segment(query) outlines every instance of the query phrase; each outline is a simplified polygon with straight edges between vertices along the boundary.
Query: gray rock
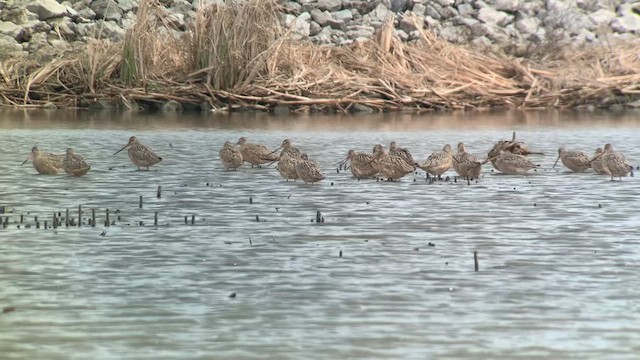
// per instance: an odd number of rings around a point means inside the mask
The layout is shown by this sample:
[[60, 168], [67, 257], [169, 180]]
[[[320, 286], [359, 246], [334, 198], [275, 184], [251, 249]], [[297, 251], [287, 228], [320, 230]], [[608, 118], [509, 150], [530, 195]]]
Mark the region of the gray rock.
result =
[[331, 15], [328, 11], [324, 11], [317, 9], [312, 9], [310, 13], [312, 19], [322, 27], [325, 27], [332, 19]]
[[3, 34], [0, 34], [0, 60], [5, 60], [13, 57], [17, 53], [22, 53], [23, 49], [21, 45], [11, 36]]
[[518, 10], [520, 5], [519, 1], [517, 0], [494, 0], [494, 9], [499, 11], [514, 12]]
[[427, 5], [425, 14], [436, 20], [441, 20], [442, 18], [440, 11], [442, 11], [442, 7], [434, 3], [430, 3], [432, 4]]
[[331, 43], [332, 40], [331, 35], [331, 28], [327, 26], [326, 25], [319, 33], [314, 36], [310, 38], [312, 42], [320, 44], [326, 44]]
[[78, 11], [78, 12], [82, 18], [92, 20], [96, 18], [96, 14], [91, 8], [87, 7], [86, 8], [79, 10]]
[[409, 39], [409, 35], [404, 31], [400, 29], [396, 29], [394, 32], [394, 33], [400, 40], [404, 41], [408, 41]]
[[317, 22], [313, 21], [311, 21], [310, 24], [310, 35], [313, 36], [318, 34], [322, 30], [322, 26], [320, 26]]
[[30, 41], [33, 35], [37, 33], [45, 33], [45, 36], [51, 29], [51, 25], [43, 21], [34, 20], [23, 24], [18, 25], [19, 29], [16, 33], [14, 29], [13, 37], [19, 42], [26, 42]]
[[441, 6], [443, 7], [454, 6], [455, 4], [455, 0], [436, 0], [435, 2]]
[[528, 35], [537, 33], [538, 31], [542, 29], [540, 22], [537, 18], [524, 18], [519, 20], [515, 23], [515, 27], [517, 31], [524, 35]]
[[484, 23], [490, 25], [505, 26], [513, 20], [514, 16], [507, 14], [507, 13], [495, 10], [489, 7], [484, 7], [479, 10], [478, 15], [478, 19]]
[[69, 18], [57, 18], [50, 20], [46, 22], [50, 24], [53, 34], [58, 34], [62, 37], [67, 40], [74, 40], [76, 36], [76, 24]]
[[349, 21], [353, 19], [353, 15], [351, 11], [347, 9], [346, 9], [344, 10], [343, 10], [331, 13], [331, 15], [335, 20], [344, 22]]
[[[124, 13], [131, 11], [137, 10], [138, 6], [138, 0], [118, 0], [117, 5], [123, 12]], [[172, 5], [174, 7], [176, 6], [176, 2], [175, 0]], [[176, 1], [181, 1], [182, 0], [178, 0]]]
[[440, 27], [440, 23], [438, 20], [434, 19], [430, 16], [425, 16], [424, 21], [425, 25], [429, 28], [432, 29]]
[[467, 3], [464, 3], [459, 5], [458, 4], [457, 8], [460, 16], [470, 16], [474, 14], [475, 12], [475, 10], [472, 5], [471, 5]]
[[15, 24], [12, 22], [4, 21], [0, 21], [0, 34], [12, 37], [15, 40], [20, 32], [22, 28], [22, 26]]
[[474, 8], [477, 9], [481, 9], [487, 7], [489, 7], [489, 5], [485, 2], [481, 0], [476, 0], [473, 4]]
[[616, 14], [612, 11], [607, 9], [600, 9], [588, 15], [590, 20], [596, 25], [609, 25], [616, 18]]
[[93, 38], [108, 39], [114, 42], [121, 41], [124, 37], [126, 32], [120, 27], [116, 24], [110, 21], [97, 20], [97, 21], [89, 23], [77, 24], [78, 34], [82, 36], [92, 37]]
[[308, 37], [310, 34], [310, 23], [302, 19], [288, 13], [285, 17], [285, 26], [292, 30], [294, 39], [298, 40], [304, 37]]
[[390, 4], [389, 8], [392, 12], [401, 13], [408, 9], [409, 8], [409, 4], [411, 0], [390, 0]]
[[474, 47], [476, 47], [480, 49], [484, 49], [491, 48], [493, 44], [492, 44], [491, 40], [484, 36], [480, 36], [472, 40], [471, 43]]
[[371, 27], [372, 26], [360, 25], [357, 25], [353, 26], [349, 26], [347, 29], [346, 33], [348, 37], [353, 39], [364, 38], [368, 38], [372, 37], [375, 32], [375, 28]]
[[443, 7], [441, 11], [440, 10], [440, 15], [441, 15], [443, 19], [450, 19], [455, 17], [459, 15], [458, 11], [453, 7], [447, 6], [448, 7]]
[[342, 7], [342, 1], [340, 0], [319, 0], [317, 3], [317, 8], [321, 9], [319, 10], [324, 10], [332, 12], [333, 11], [337, 11], [341, 9]]
[[19, 0], [16, 2], [25, 4], [27, 10], [37, 15], [39, 20], [46, 20], [52, 18], [58, 17], [62, 17], [68, 15], [67, 10], [65, 6], [53, 0]]
[[95, 13], [97, 19], [112, 20], [120, 20], [123, 14], [123, 11], [114, 0], [95, 0], [91, 3], [90, 7]]
[[[399, 26], [399, 28], [407, 33], [409, 33], [412, 31], [417, 30], [414, 20], [411, 19], [407, 17], [403, 17], [400, 21]], [[421, 20], [418, 24], [422, 22]]]
[[174, 100], [170, 100], [165, 102], [161, 105], [160, 110], [165, 113], [168, 113], [182, 111], [183, 107], [182, 104]]
[[180, 13], [172, 13], [166, 16], [166, 21], [175, 29], [181, 30], [182, 31], [186, 30], [186, 25], [184, 19], [184, 15]]
[[640, 34], [640, 16], [636, 15], [626, 15], [614, 19], [611, 24], [611, 28], [616, 32], [621, 33], [631, 33]]
[[0, 13], [0, 21], [6, 21], [11, 22], [15, 24], [22, 24], [31, 21], [39, 20], [39, 16], [27, 10], [26, 9], [23, 3], [8, 3], [5, 7]]
[[384, 22], [388, 17], [394, 16], [392, 12], [382, 4], [381, 3], [370, 13], [369, 14], [373, 20], [376, 20], [380, 22]]
[[473, 18], [469, 18], [461, 16], [458, 16], [454, 18], [453, 17], [452, 22], [453, 24], [459, 26], [465, 26], [469, 28], [471, 28], [478, 23], [479, 23], [479, 21]]
[[448, 26], [450, 27], [445, 27], [440, 30], [439, 36], [444, 39], [450, 42], [455, 43], [463, 43], [466, 41], [464, 28], [459, 26]]
[[47, 40], [47, 34], [43, 33], [33, 33], [29, 41], [26, 49], [30, 52], [34, 52], [39, 49], [49, 45], [48, 41]]
[[136, 17], [135, 13], [131, 12], [125, 14], [119, 22], [120, 26], [125, 30], [127, 30], [132, 27], [135, 23], [136, 19]]
[[413, 7], [412, 12], [421, 17], [425, 15], [426, 13], [426, 6], [420, 3], [416, 3]]
[[303, 11], [302, 10], [302, 5], [294, 1], [287, 1], [283, 3], [283, 8], [286, 13], [294, 14], [298, 14]]

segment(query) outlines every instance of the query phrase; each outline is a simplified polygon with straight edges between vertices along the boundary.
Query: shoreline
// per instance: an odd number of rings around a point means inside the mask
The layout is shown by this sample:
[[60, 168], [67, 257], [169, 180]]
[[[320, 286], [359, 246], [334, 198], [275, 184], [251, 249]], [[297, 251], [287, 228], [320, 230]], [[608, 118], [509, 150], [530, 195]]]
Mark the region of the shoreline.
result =
[[165, 9], [153, 1], [142, 0], [138, 9], [138, 16], [120, 43], [106, 39], [89, 39], [81, 50], [42, 64], [24, 59], [9, 59], [0, 65], [0, 107], [16, 107], [114, 109], [137, 111], [261, 111], [281, 113], [383, 112], [390, 111], [425, 112], [459, 110], [576, 108], [581, 109], [640, 108], [640, 44], [624, 41], [584, 47], [572, 47], [540, 57], [527, 58], [481, 50], [471, 45], [451, 43], [425, 27], [418, 16], [405, 15], [401, 22], [415, 26], [414, 41], [406, 41], [397, 33], [395, 16], [391, 16], [377, 30], [371, 39], [363, 39], [341, 46], [329, 46], [295, 38], [295, 31], [279, 26], [280, 8], [276, 1], [260, 2], [253, 0], [241, 5], [209, 5], [200, 8], [185, 32], [176, 32], [173, 23], [167, 22]]

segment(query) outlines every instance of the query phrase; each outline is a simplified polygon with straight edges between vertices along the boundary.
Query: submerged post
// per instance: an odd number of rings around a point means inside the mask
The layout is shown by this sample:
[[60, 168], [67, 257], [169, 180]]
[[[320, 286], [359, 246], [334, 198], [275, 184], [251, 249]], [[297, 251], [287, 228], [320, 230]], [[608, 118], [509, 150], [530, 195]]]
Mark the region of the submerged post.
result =
[[479, 271], [478, 256], [477, 251], [474, 251], [474, 267], [476, 272]]
[[20, 223], [23, 223], [24, 217], [24, 216], [22, 213], [20, 216]]
[[69, 225], [69, 210], [67, 207], [65, 214], [65, 226], [68, 227]]
[[139, 197], [139, 208], [143, 208], [143, 197], [141, 194]]
[[82, 225], [82, 205], [78, 205], [78, 225], [76, 226], [81, 227]]
[[96, 219], [95, 212], [95, 208], [92, 208], [92, 215], [91, 226], [94, 227], [96, 226]]
[[106, 210], [106, 214], [105, 227], [109, 227], [110, 225], [110, 215], [108, 207]]
[[157, 193], [157, 198], [161, 198], [161, 196], [162, 186], [158, 186]]
[[158, 212], [156, 211], [154, 215], [154, 226], [157, 226], [158, 224]]
[[54, 211], [53, 216], [52, 225], [54, 229], [57, 228], [57, 221], [56, 214]]
[[191, 224], [194, 225], [195, 223], [195, 215], [192, 215], [191, 218]]
[[319, 211], [317, 211], [316, 218], [316, 223], [320, 223], [322, 219], [321, 212]]

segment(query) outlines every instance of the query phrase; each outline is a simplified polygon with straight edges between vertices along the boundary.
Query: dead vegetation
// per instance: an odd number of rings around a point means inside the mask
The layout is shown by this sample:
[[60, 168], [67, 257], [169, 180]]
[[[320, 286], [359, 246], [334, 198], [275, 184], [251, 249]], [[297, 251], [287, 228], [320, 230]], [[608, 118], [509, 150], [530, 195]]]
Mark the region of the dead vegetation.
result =
[[200, 9], [189, 32], [179, 33], [173, 28], [170, 17], [155, 0], [142, 0], [140, 4], [137, 22], [128, 32], [124, 42], [114, 44], [102, 39], [90, 41], [85, 52], [43, 65], [19, 60], [0, 63], [0, 100], [6, 106], [40, 106], [53, 104], [60, 107], [86, 106], [103, 99], [131, 109], [135, 103], [160, 103], [170, 100], [194, 104], [207, 104], [213, 108], [270, 110], [277, 105], [285, 105], [296, 111], [352, 111], [357, 104], [377, 110], [464, 109], [499, 107], [520, 108], [572, 107], [583, 105], [606, 106], [640, 99], [640, 47], [627, 44], [561, 52], [542, 62], [479, 52], [467, 47], [448, 43], [424, 29], [419, 43], [404, 43], [393, 35], [392, 20], [378, 30], [375, 39], [345, 47], [323, 46], [289, 40], [287, 30], [280, 27], [277, 0], [251, 0], [241, 5], [209, 5]]

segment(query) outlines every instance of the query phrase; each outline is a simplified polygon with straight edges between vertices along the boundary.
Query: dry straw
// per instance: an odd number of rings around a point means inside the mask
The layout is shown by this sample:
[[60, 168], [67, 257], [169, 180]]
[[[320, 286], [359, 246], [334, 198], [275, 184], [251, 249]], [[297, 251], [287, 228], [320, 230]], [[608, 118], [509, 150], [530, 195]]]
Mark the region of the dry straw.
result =
[[[83, 53], [42, 65], [35, 62], [9, 61], [0, 64], [0, 99], [11, 106], [39, 106], [49, 102], [62, 106], [84, 105], [97, 100], [115, 101], [126, 108], [133, 108], [136, 101], [159, 102], [170, 100], [191, 103], [207, 102], [214, 107], [240, 107], [267, 110], [277, 105], [286, 105], [297, 111], [320, 110], [348, 111], [357, 104], [380, 110], [423, 109], [460, 109], [498, 107], [521, 108], [557, 107], [632, 101], [640, 99], [640, 46], [628, 44], [595, 46], [583, 50], [569, 49], [538, 60], [489, 53], [446, 42], [424, 28], [420, 30], [420, 40], [407, 44], [394, 35], [393, 19], [389, 19], [377, 32], [374, 39], [340, 47], [318, 45], [303, 41], [292, 41], [289, 30], [281, 26], [278, 0], [252, 0], [205, 5], [197, 11], [195, 19], [186, 32], [177, 31], [175, 18], [156, 0], [141, 0], [136, 23], [128, 30], [122, 43], [112, 43], [107, 40], [89, 40]], [[415, 26], [421, 28], [419, 20], [414, 18]]]

